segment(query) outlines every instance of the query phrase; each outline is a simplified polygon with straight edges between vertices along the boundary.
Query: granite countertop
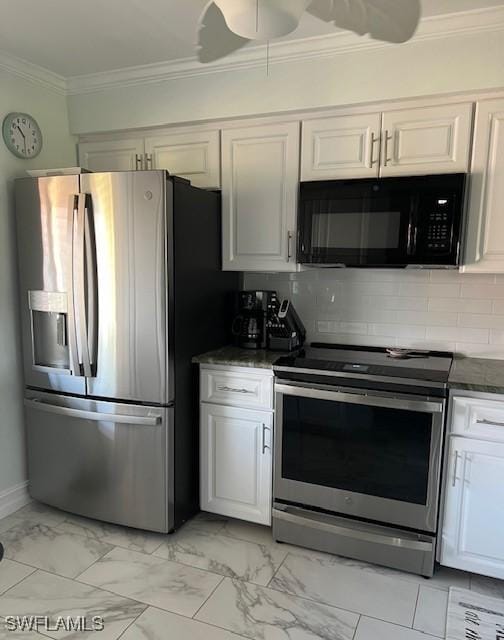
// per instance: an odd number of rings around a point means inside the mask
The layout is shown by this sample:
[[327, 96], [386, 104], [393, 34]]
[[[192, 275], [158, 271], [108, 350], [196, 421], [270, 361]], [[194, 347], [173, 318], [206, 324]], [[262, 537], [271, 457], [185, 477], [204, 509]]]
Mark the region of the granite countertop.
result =
[[191, 362], [199, 364], [211, 364], [237, 366], [255, 368], [271, 369], [278, 358], [287, 355], [286, 352], [282, 352], [266, 350], [259, 350], [245, 349], [230, 345], [193, 357]]
[[454, 389], [469, 390], [478, 392], [497, 393], [504, 394], [504, 361], [493, 359], [455, 357], [451, 369], [448, 381], [448, 387]]
[[[463, 357], [454, 357], [448, 381], [448, 388], [500, 394], [504, 394], [504, 360]], [[208, 364], [237, 366], [255, 368], [272, 369], [275, 362], [281, 357], [287, 355], [285, 352], [246, 349], [230, 345], [193, 357], [192, 362], [199, 364]]]

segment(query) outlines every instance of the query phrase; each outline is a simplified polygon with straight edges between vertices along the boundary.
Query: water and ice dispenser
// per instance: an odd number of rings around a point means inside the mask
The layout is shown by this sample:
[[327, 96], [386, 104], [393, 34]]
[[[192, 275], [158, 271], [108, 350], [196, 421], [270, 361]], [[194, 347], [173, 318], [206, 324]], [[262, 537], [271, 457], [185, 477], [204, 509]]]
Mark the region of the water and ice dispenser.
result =
[[59, 292], [35, 291], [28, 292], [31, 321], [33, 364], [35, 368], [47, 369], [71, 372], [68, 338], [68, 317], [67, 294]]

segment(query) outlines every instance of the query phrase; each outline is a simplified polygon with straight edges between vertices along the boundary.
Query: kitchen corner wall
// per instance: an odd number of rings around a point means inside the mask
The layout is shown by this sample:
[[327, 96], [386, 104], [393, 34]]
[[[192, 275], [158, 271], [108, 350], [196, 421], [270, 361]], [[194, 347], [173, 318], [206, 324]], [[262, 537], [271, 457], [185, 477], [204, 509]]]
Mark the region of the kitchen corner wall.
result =
[[11, 111], [29, 112], [38, 120], [43, 134], [44, 146], [38, 158], [28, 161], [15, 158], [0, 140], [0, 518], [22, 493], [23, 484], [26, 479], [22, 396], [23, 387], [20, 351], [19, 314], [17, 287], [16, 247], [12, 190], [14, 178], [25, 175], [26, 169], [72, 166], [76, 163], [75, 141], [69, 132], [66, 102], [65, 97], [30, 81], [26, 80], [0, 68], [0, 121]]
[[293, 274], [245, 274], [244, 289], [275, 289], [281, 297], [290, 298], [307, 328], [307, 341], [315, 341], [362, 345], [411, 347], [453, 351], [476, 357], [504, 359], [504, 275], [464, 274], [446, 270], [416, 270], [330, 269], [312, 269]]

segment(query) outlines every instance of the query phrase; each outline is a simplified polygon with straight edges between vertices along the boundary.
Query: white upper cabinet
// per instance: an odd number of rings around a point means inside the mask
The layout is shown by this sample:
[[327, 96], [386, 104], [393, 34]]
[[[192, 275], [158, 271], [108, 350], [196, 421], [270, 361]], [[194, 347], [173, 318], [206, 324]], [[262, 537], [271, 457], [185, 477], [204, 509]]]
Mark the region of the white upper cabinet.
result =
[[473, 102], [418, 107], [363, 114], [334, 116], [303, 121], [301, 164], [301, 180], [316, 180], [452, 173], [468, 171], [471, 140]]
[[120, 171], [126, 171], [142, 169], [142, 165], [144, 150], [144, 141], [140, 138], [133, 138], [108, 141], [84, 142], [79, 144], [79, 160], [80, 166], [95, 172]]
[[299, 179], [299, 122], [246, 126], [222, 131], [222, 214], [223, 236], [223, 269], [245, 271], [296, 271], [295, 249], [298, 183]]
[[473, 103], [462, 103], [437, 106], [425, 106], [384, 112], [382, 123], [381, 166], [380, 176], [416, 175], [442, 173], [468, 172], [472, 124]]
[[504, 524], [504, 503], [502, 497], [504, 482], [504, 443], [490, 442], [468, 438], [451, 436], [449, 449], [441, 555], [441, 564], [452, 567], [497, 578], [504, 579], [504, 547], [501, 534]]
[[377, 177], [379, 172], [380, 158], [380, 141], [381, 113], [369, 113], [371, 114], [352, 115], [306, 120], [302, 122], [301, 181], [363, 177]]
[[191, 181], [194, 186], [204, 188], [220, 188], [220, 139], [218, 130], [208, 131], [173, 132], [145, 138], [145, 155], [147, 168], [160, 169], [166, 169], [170, 174], [183, 177]]
[[82, 142], [79, 146], [79, 159], [81, 166], [92, 171], [117, 171], [159, 169], [165, 169], [171, 174], [186, 178], [195, 186], [203, 188], [220, 188], [220, 134], [218, 130], [178, 131], [174, 130], [143, 138], [121, 139], [106, 141]]
[[504, 273], [504, 97], [482, 101], [477, 104], [469, 203], [467, 232], [463, 272]]

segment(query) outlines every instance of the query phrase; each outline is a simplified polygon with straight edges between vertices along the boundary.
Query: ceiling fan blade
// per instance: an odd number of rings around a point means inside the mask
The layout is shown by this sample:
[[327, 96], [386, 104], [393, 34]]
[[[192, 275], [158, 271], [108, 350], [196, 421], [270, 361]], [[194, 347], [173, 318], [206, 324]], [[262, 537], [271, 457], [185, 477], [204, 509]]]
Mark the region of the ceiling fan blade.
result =
[[221, 58], [243, 47], [249, 40], [237, 35], [229, 30], [223, 15], [221, 11], [214, 2], [210, 2], [203, 12], [199, 22], [197, 54], [198, 60], [203, 63], [211, 62]]
[[311, 14], [327, 22], [334, 22], [335, 26], [352, 31], [360, 35], [369, 34], [372, 38], [389, 42], [400, 43], [407, 41], [412, 37], [419, 23], [421, 10], [420, 0], [314, 0], [307, 11]]

